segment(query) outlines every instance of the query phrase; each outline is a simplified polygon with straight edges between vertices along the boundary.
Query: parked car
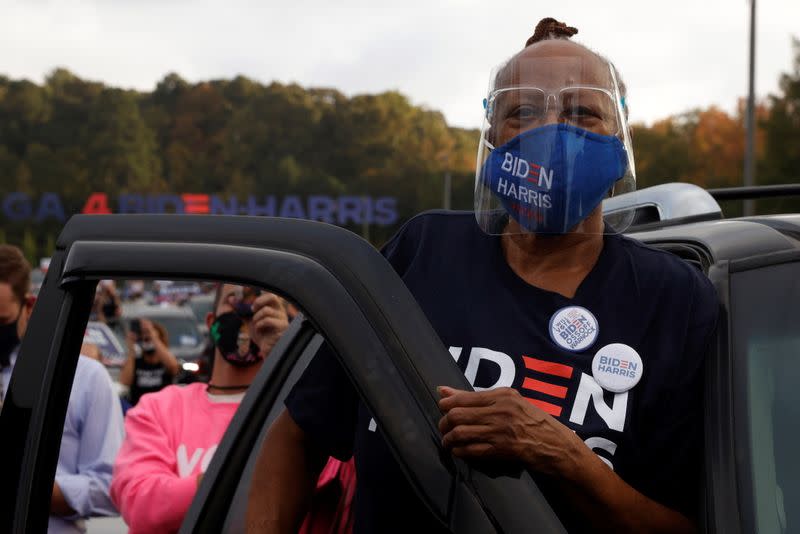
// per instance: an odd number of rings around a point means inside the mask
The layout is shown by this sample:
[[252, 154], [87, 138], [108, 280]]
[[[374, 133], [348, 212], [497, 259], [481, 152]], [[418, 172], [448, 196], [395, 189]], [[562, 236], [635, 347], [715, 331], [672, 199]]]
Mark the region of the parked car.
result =
[[[0, 419], [0, 454], [6, 466], [0, 481], [0, 531], [20, 533], [45, 530], [61, 430], [80, 342], [97, 279], [126, 277], [224, 280], [264, 287], [289, 297], [304, 311], [281, 338], [250, 387], [213, 458], [180, 532], [241, 532], [253, 465], [266, 431], [282, 409], [282, 402], [324, 339], [331, 344], [416, 492], [435, 516], [453, 532], [561, 532], [565, 531], [528, 472], [514, 466], [493, 470], [452, 457], [440, 447], [436, 385], [471, 388], [401, 280], [373, 247], [350, 232], [320, 223], [285, 219], [163, 215], [141, 216], [74, 216], [63, 230], [25, 340]], [[705, 435], [705, 486], [702, 490], [702, 530], [709, 533], [796, 532], [800, 525], [800, 464], [793, 455], [800, 445], [800, 333], [795, 322], [800, 293], [800, 214], [725, 220], [711, 196], [694, 188], [676, 187], [671, 190], [642, 191], [634, 197], [641, 214], [629, 235], [652, 246], [672, 252], [706, 274], [718, 290], [721, 310], [719, 334], [706, 362]], [[607, 206], [611, 212], [627, 201], [619, 198]], [[696, 201], [705, 208], [684, 209]]]

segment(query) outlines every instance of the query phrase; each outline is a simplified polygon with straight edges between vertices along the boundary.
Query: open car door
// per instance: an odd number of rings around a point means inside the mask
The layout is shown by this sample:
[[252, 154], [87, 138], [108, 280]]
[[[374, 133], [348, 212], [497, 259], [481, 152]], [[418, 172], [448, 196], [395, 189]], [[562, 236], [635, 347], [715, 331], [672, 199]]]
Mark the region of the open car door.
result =
[[74, 216], [61, 234], [27, 332], [0, 419], [0, 456], [5, 462], [0, 484], [3, 505], [0, 515], [0, 532], [28, 533], [45, 530], [62, 429], [75, 368], [97, 281], [108, 278], [215, 280], [262, 287], [290, 299], [305, 312], [290, 327], [270, 355], [239, 408], [215, 454], [182, 527], [182, 532], [240, 531], [252, 465], [268, 428], [282, 408], [282, 401], [324, 339], [333, 348], [412, 486], [434, 516], [451, 530], [461, 532], [527, 532], [535, 525], [538, 532], [563, 532], [563, 528], [527, 472], [521, 469], [488, 474], [454, 458], [440, 447], [436, 385], [448, 385], [462, 389], [471, 388], [416, 303], [387, 261], [370, 244], [344, 229], [311, 221], [240, 217], [149, 215]]

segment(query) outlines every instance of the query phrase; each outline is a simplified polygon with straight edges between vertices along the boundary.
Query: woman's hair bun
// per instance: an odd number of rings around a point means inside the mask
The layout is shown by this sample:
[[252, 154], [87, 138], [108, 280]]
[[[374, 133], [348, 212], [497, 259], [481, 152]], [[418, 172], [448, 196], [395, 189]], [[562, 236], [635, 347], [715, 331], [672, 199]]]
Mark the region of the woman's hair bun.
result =
[[566, 23], [560, 22], [553, 18], [549, 17], [543, 19], [537, 24], [533, 34], [527, 41], [525, 47], [540, 41], [550, 39], [568, 39], [578, 33], [578, 28], [567, 26]]

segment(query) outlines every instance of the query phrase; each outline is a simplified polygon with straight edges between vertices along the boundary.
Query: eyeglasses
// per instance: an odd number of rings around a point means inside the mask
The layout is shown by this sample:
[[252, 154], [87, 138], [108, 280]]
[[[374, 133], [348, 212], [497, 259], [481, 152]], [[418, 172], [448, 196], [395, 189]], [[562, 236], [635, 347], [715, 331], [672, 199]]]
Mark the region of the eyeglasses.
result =
[[554, 91], [549, 91], [534, 87], [517, 87], [500, 89], [493, 92], [485, 103], [487, 120], [493, 125], [507, 124], [522, 129], [540, 126], [546, 123], [548, 113], [552, 102], [557, 121], [570, 124], [587, 130], [614, 135], [618, 134], [621, 127], [614, 95], [607, 89], [590, 86], [570, 86]]

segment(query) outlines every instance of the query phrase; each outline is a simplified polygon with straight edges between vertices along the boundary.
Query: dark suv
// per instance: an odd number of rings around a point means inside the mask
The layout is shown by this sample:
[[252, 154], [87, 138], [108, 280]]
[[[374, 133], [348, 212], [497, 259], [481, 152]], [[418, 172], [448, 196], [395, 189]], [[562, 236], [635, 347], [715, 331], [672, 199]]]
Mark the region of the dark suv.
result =
[[[213, 459], [182, 527], [182, 532], [241, 532], [253, 464], [267, 429], [282, 408], [282, 401], [324, 339], [331, 344], [419, 496], [442, 523], [455, 532], [564, 532], [561, 525], [529, 475], [525, 471], [488, 472], [447, 455], [440, 447], [436, 385], [470, 387], [398, 276], [372, 246], [355, 235], [335, 227], [309, 221], [244, 217], [111, 215], [73, 217], [63, 230], [43, 285], [0, 418], [0, 455], [4, 464], [0, 485], [0, 532], [29, 532], [45, 530], [63, 422], [78, 354], [98, 279], [221, 280], [264, 287], [288, 297], [304, 311], [281, 339], [245, 397]], [[718, 204], [705, 192], [684, 184], [643, 190], [636, 197], [637, 219], [630, 236], [673, 253], [703, 271], [717, 287], [722, 313], [717, 343], [707, 359], [705, 417], [704, 531], [708, 532], [800, 532], [800, 463], [791, 454], [800, 448], [800, 328], [796, 327], [800, 297], [800, 214], [723, 220]], [[610, 213], [628, 202], [622, 197], [607, 202]]]

